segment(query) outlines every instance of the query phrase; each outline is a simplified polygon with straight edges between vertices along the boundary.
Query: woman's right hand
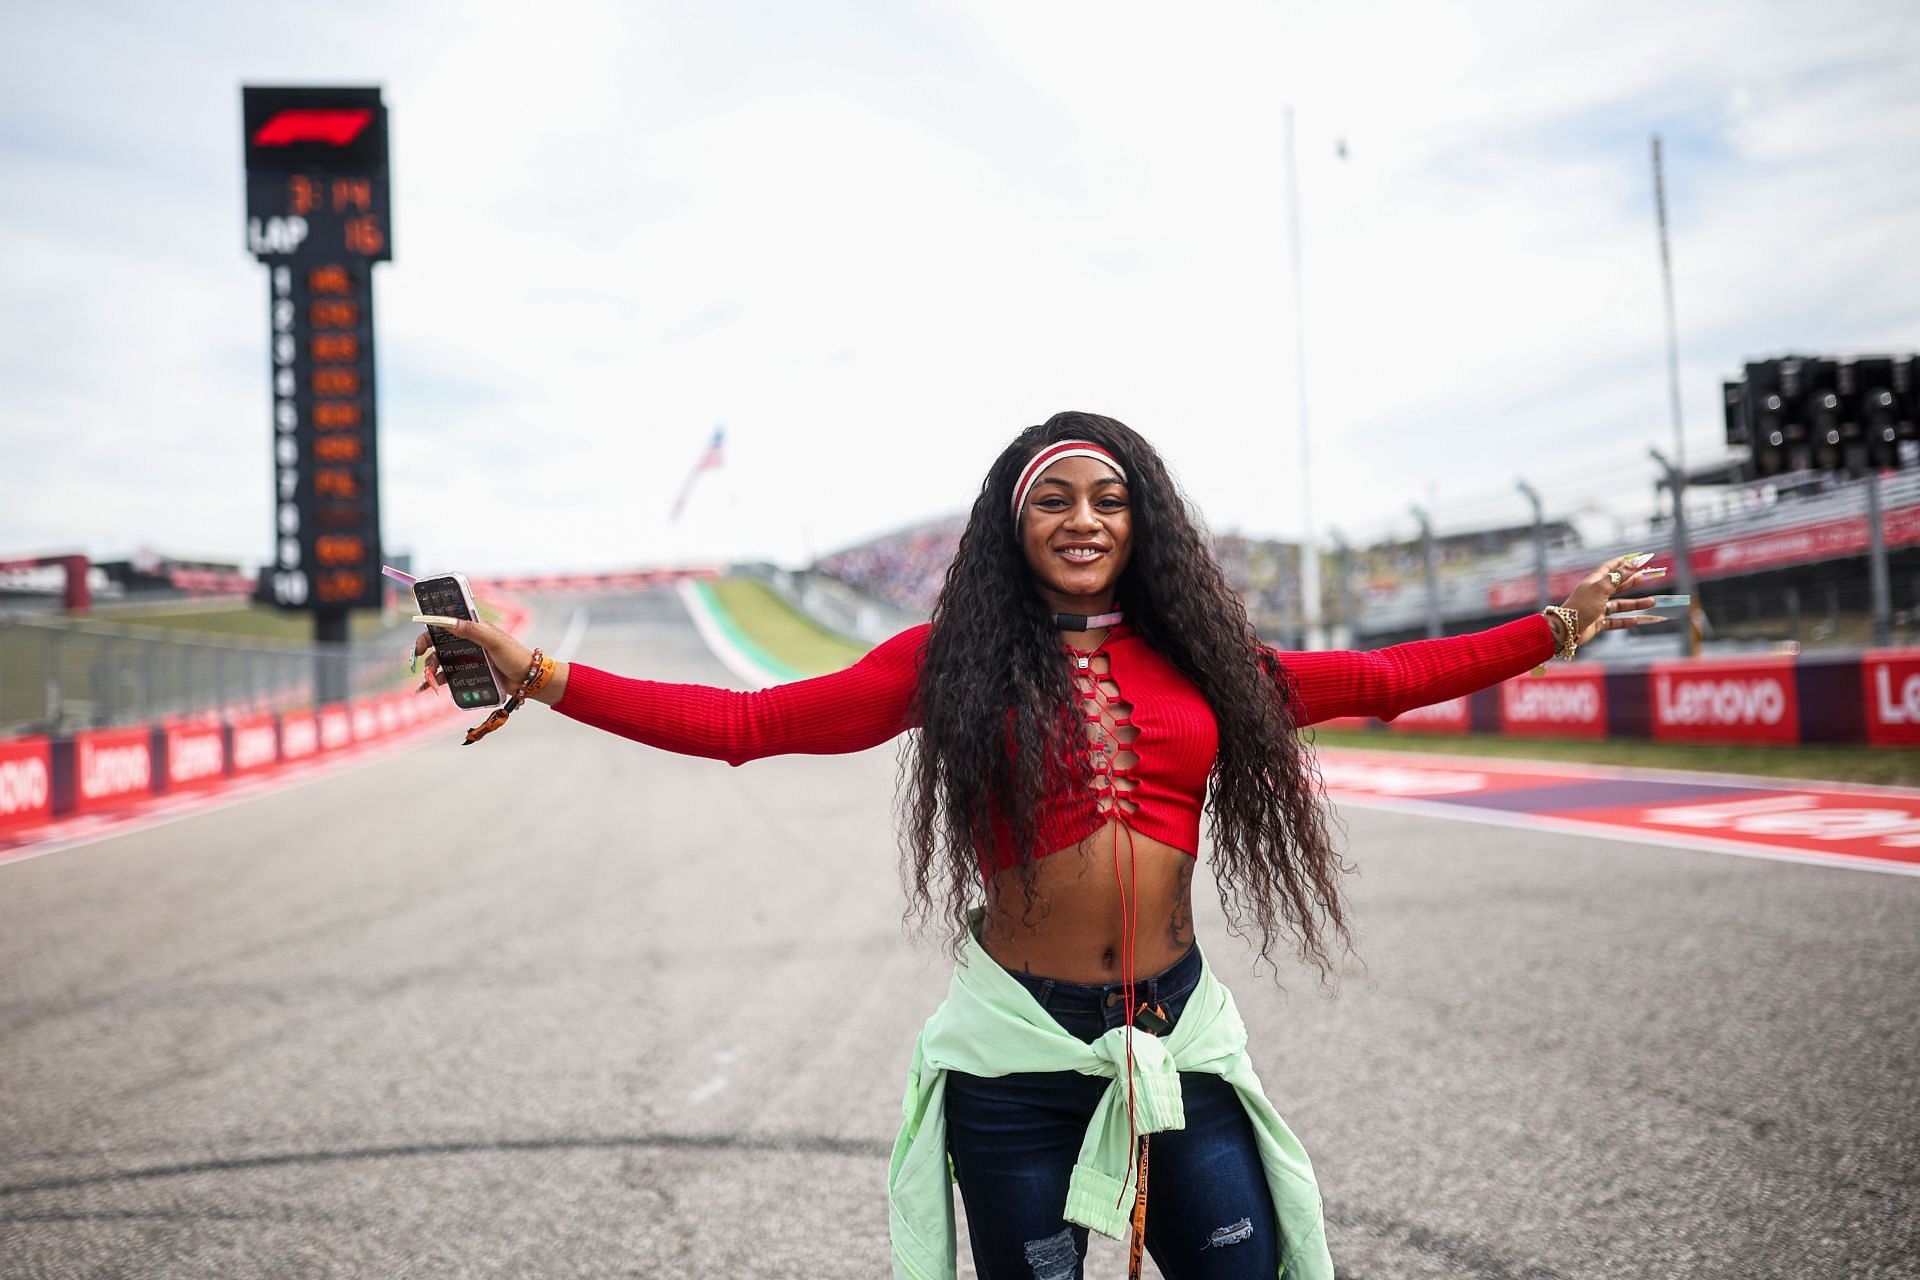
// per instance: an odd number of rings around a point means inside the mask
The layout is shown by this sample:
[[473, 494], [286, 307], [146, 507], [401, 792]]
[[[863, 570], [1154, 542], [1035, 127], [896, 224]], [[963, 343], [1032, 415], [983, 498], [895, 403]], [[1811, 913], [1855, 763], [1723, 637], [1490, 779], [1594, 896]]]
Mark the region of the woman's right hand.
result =
[[[488, 622], [475, 620], [455, 620], [452, 625], [441, 628], [459, 638], [472, 641], [483, 648], [502, 680], [507, 681], [509, 694], [521, 685], [531, 665], [533, 651], [508, 633]], [[413, 652], [415, 656], [425, 655], [425, 676], [416, 692], [446, 685], [446, 676], [440, 669], [429, 632], [423, 631], [414, 641]], [[556, 681], [549, 684], [557, 696]]]

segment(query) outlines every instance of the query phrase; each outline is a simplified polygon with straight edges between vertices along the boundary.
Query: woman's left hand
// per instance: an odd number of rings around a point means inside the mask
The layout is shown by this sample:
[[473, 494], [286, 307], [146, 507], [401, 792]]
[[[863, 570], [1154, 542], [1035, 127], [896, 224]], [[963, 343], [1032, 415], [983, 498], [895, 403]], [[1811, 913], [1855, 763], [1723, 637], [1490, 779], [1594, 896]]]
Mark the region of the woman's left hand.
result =
[[1670, 621], [1666, 616], [1631, 612], [1651, 608], [1655, 602], [1653, 597], [1624, 598], [1621, 594], [1638, 583], [1646, 568], [1630, 569], [1627, 563], [1636, 557], [1623, 556], [1602, 564], [1576, 586], [1564, 603], [1580, 619], [1576, 643], [1583, 645], [1594, 638], [1600, 631]]

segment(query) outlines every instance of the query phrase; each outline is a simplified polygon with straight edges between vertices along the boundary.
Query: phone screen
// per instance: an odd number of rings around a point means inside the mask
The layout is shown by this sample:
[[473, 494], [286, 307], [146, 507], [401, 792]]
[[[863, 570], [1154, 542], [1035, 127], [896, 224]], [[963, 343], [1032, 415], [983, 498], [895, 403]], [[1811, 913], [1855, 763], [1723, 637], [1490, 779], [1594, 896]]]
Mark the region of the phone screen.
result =
[[[483, 650], [474, 642], [458, 638], [441, 628], [429, 627], [428, 631], [455, 704], [462, 707], [494, 706], [504, 700], [494, 679]], [[414, 586], [415, 595], [423, 613], [471, 620], [460, 584], [451, 576], [419, 580]]]

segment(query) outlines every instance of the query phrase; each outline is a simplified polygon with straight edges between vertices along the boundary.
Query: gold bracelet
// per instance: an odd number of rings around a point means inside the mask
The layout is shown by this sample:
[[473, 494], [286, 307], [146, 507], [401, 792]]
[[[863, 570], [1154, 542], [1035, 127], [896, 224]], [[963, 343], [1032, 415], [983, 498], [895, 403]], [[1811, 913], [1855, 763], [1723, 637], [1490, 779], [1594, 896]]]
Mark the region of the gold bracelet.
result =
[[1574, 660], [1578, 645], [1579, 623], [1578, 615], [1573, 609], [1563, 606], [1549, 606], [1542, 610], [1544, 614], [1558, 618], [1563, 625], [1565, 635], [1559, 641], [1556, 656], [1565, 661]]

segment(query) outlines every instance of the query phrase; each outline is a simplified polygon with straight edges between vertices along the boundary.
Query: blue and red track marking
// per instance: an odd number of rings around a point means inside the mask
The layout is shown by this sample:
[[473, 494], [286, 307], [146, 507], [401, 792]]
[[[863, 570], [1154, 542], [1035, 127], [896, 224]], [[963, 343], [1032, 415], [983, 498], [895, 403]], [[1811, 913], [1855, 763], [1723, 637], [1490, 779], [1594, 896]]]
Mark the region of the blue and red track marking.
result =
[[1330, 798], [1340, 803], [1511, 826], [1558, 830], [1603, 838], [1896, 873], [1920, 874], [1920, 790], [1607, 768], [1323, 747], [1317, 753]]

